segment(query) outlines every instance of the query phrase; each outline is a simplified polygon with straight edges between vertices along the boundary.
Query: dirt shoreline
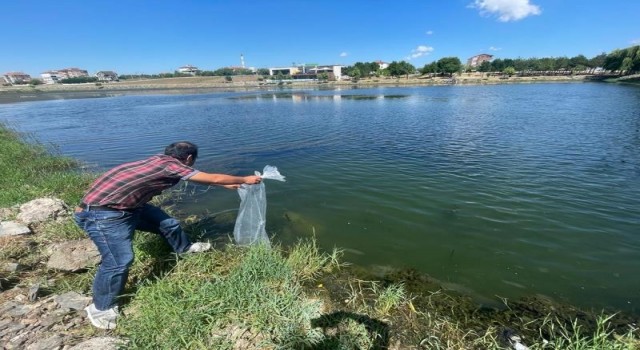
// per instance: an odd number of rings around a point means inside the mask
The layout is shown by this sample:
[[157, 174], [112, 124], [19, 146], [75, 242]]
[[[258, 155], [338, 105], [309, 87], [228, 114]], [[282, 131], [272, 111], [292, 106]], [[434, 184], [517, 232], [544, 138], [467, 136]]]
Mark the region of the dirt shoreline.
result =
[[518, 84], [525, 83], [561, 83], [582, 82], [586, 81], [588, 76], [579, 75], [565, 76], [502, 77], [498, 76], [487, 76], [481, 73], [467, 73], [452, 77], [426, 77], [392, 78], [386, 77], [362, 79], [356, 82], [350, 81], [333, 81], [325, 82], [285, 80], [281, 82], [275, 82], [267, 81], [255, 76], [237, 76], [230, 82], [225, 81], [224, 77], [191, 77], [133, 80], [105, 83], [69, 84], [7, 86], [0, 87], [0, 104], [44, 100], [109, 97], [130, 94], [173, 94], [271, 90], [275, 89], [316, 88], [341, 88], [386, 86], [387, 87], [417, 86], [470, 85]]

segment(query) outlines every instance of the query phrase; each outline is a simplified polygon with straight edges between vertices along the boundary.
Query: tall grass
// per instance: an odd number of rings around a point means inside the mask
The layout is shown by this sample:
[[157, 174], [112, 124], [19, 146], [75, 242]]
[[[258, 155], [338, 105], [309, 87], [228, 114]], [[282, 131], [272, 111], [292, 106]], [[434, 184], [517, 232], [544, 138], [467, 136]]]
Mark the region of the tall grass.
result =
[[304, 273], [295, 270], [281, 249], [258, 246], [247, 248], [229, 246], [226, 250], [184, 257], [178, 261], [173, 270], [161, 278], [149, 282], [139, 288], [132, 303], [126, 308], [126, 315], [119, 325], [120, 332], [130, 340], [129, 346], [133, 348], [178, 349], [230, 349], [243, 341], [247, 348], [300, 348], [312, 346], [322, 340], [322, 332], [311, 327], [312, 319], [319, 317], [323, 305], [316, 299], [306, 299], [300, 276], [317, 273], [310, 270], [309, 266], [319, 270], [329, 268], [330, 258], [316, 250], [309, 250], [309, 246], [302, 243], [293, 248], [291, 257], [301, 256], [296, 250], [301, 249], [307, 253], [308, 266], [304, 268]]
[[[569, 324], [557, 318], [548, 317], [543, 320], [539, 330], [542, 341], [532, 346], [530, 350], [543, 349], [589, 350], [635, 350], [640, 349], [640, 341], [634, 336], [634, 332], [638, 330], [637, 326], [631, 325], [626, 333], [622, 334], [618, 334], [613, 331], [610, 326], [610, 322], [613, 316], [600, 315], [597, 320], [596, 330], [592, 333], [585, 332], [579, 324], [578, 320], [574, 320]], [[545, 334], [553, 336], [545, 336]]]
[[62, 199], [67, 203], [75, 203], [80, 199], [83, 190], [87, 187], [91, 177], [76, 171], [78, 163], [72, 159], [53, 154], [53, 152], [42, 145], [31, 140], [11, 129], [7, 125], [0, 123], [0, 174], [0, 207], [7, 207], [41, 197], [54, 196]]

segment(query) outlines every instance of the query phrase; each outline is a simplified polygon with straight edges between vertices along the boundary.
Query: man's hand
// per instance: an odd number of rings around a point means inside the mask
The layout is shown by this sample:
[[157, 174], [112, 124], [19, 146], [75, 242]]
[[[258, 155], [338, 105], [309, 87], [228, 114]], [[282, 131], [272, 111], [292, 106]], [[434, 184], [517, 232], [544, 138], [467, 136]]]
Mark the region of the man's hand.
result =
[[227, 185], [221, 186], [228, 189], [235, 190], [239, 188], [241, 186], [237, 184], [233, 184], [235, 185]]
[[252, 175], [254, 176], [248, 176], [244, 177], [245, 184], [257, 184], [261, 182], [261, 177], [256, 175]]

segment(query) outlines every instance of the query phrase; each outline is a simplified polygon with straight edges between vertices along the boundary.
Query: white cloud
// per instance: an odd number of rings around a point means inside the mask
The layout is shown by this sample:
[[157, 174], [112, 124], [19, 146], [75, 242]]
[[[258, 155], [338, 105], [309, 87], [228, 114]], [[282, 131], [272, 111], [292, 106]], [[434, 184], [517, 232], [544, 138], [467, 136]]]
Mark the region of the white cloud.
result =
[[431, 30], [429, 30], [425, 33], [428, 35], [432, 35], [434, 32]]
[[498, 51], [502, 49], [503, 48], [500, 48], [492, 46], [488, 48], [490, 49], [488, 50], [493, 51]]
[[496, 15], [499, 21], [505, 22], [512, 21], [516, 21], [532, 15], [538, 15], [542, 12], [538, 5], [529, 4], [530, 0], [476, 0], [469, 6], [471, 7], [479, 9], [481, 15]]
[[341, 52], [339, 56], [341, 57], [345, 57], [349, 55], [348, 54], [347, 52], [343, 52], [342, 53]]
[[427, 46], [423, 45], [419, 45], [416, 49], [412, 50], [410, 55], [405, 59], [409, 60], [414, 59], [419, 57], [427, 55], [433, 51], [434, 51], [434, 48], [432, 47]]
[[639, 45], [640, 43], [640, 39], [633, 39], [635, 40], [631, 40], [630, 43], [633, 45]]

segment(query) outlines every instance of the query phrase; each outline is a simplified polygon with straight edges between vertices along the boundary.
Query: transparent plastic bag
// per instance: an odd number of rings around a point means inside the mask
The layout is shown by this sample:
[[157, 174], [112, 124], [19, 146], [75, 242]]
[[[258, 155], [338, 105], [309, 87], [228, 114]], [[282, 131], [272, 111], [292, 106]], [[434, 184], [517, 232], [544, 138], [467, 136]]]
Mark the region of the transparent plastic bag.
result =
[[[264, 180], [258, 184], [252, 185], [241, 185], [238, 191], [241, 201], [234, 229], [234, 237], [236, 244], [241, 245], [264, 244], [270, 246], [270, 242], [265, 229], [266, 223], [266, 210], [267, 204]], [[263, 180], [268, 179], [281, 181], [285, 181], [285, 177], [280, 174], [276, 166], [266, 165], [262, 174], [256, 171], [255, 174], [262, 177]]]

